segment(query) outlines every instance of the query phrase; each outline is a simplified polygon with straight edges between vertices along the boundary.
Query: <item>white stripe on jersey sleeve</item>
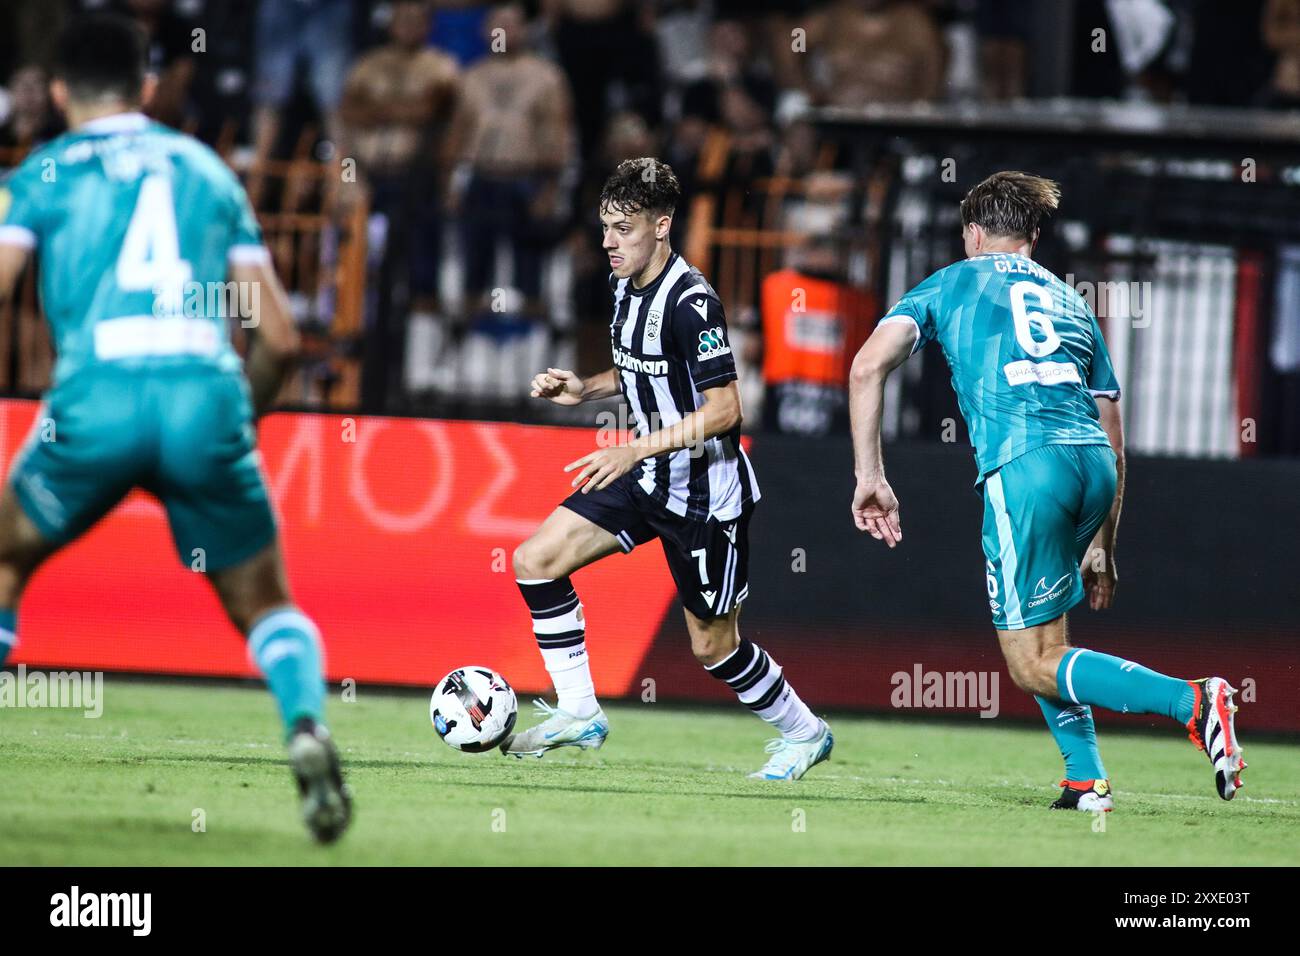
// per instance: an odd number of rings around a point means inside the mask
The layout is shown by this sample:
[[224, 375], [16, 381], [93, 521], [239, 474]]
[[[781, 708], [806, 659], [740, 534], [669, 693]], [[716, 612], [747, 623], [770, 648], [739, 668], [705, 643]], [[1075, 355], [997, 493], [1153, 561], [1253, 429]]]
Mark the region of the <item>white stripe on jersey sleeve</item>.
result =
[[37, 235], [25, 226], [13, 224], [0, 225], [0, 244], [15, 246], [28, 250], [34, 249], [37, 243]]
[[877, 327], [887, 324], [893, 324], [907, 322], [912, 324], [916, 334], [910, 354], [914, 354], [921, 340], [921, 331], [919, 325], [913, 317], [905, 313], [893, 313], [883, 318], [877, 323]]
[[254, 244], [240, 244], [231, 246], [228, 251], [228, 262], [232, 265], [255, 265], [270, 264], [272, 260], [269, 251], [264, 245]]

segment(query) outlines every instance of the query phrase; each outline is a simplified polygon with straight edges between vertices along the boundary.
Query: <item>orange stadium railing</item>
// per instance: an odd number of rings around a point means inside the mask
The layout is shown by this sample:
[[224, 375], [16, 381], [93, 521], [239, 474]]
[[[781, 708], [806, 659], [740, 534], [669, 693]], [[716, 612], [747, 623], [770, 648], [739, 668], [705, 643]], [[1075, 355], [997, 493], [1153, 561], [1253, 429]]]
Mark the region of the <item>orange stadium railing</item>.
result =
[[[696, 175], [702, 186], [689, 205], [684, 253], [687, 260], [702, 270], [714, 286], [731, 315], [758, 308], [762, 278], [786, 266], [785, 255], [819, 237], [826, 237], [826, 230], [792, 222], [791, 207], [797, 204], [821, 204], [832, 206], [849, 202], [847, 195], [828, 200], [820, 178], [831, 174], [835, 156], [832, 149], [823, 148], [815, 159], [813, 171], [807, 175], [735, 176], [731, 167], [735, 156], [731, 139], [725, 131], [715, 130], [709, 135], [700, 156]], [[871, 275], [879, 248], [874, 229], [852, 237], [837, 229], [834, 236], [844, 254], [844, 265], [853, 273]], [[866, 267], [852, 267], [852, 259], [866, 255]], [[869, 192], [874, 191], [874, 180], [868, 183]]]

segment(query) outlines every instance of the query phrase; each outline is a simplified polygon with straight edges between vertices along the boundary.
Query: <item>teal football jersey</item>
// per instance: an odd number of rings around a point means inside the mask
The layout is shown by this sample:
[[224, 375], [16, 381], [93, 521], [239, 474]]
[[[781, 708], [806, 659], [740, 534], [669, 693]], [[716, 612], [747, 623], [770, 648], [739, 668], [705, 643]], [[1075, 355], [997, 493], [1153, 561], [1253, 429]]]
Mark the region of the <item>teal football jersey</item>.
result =
[[979, 479], [1032, 449], [1051, 444], [1110, 444], [1100, 424], [1095, 396], [1119, 397], [1120, 390], [1095, 314], [1077, 291], [1029, 258], [1018, 254], [995, 253], [962, 260], [936, 272], [906, 294], [880, 322], [913, 322], [919, 330], [913, 353], [932, 340], [937, 340], [951, 369], [952, 383], [975, 450]]
[[232, 316], [248, 317], [255, 290], [237, 290], [226, 282], [230, 262], [267, 260], [259, 228], [239, 180], [212, 150], [192, 138], [129, 112], [90, 122], [35, 151], [0, 186], [0, 241], [32, 247], [39, 259], [41, 300], [58, 354], [53, 378], [56, 386], [83, 368], [105, 363], [145, 370], [193, 363], [236, 370], [241, 366], [230, 342], [227, 323]]

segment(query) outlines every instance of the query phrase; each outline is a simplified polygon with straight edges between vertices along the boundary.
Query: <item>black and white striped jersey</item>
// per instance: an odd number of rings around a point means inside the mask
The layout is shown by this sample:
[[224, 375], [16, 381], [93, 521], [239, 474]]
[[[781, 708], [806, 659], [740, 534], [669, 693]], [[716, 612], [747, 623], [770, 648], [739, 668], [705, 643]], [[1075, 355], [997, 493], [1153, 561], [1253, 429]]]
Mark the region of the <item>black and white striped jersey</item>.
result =
[[[630, 279], [609, 278], [615, 301], [611, 329], [613, 358], [623, 392], [640, 436], [674, 425], [704, 403], [702, 392], [738, 379], [720, 299], [701, 273], [674, 252], [658, 278], [641, 290], [633, 287]], [[740, 443], [740, 428], [705, 441], [700, 449], [685, 449], [643, 461], [631, 476], [652, 499], [672, 513], [694, 520], [732, 520], [761, 496], [753, 472]]]

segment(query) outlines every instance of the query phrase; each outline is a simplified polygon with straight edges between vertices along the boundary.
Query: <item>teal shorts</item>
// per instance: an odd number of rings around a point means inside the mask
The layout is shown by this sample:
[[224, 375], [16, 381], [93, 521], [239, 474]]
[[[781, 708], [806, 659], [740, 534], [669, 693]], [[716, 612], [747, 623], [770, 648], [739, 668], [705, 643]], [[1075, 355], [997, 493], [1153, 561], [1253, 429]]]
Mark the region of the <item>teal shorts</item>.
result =
[[257, 553], [275, 538], [276, 527], [256, 448], [249, 389], [242, 375], [212, 368], [187, 366], [146, 372], [99, 368], [84, 369], [48, 392], [29, 437], [16, 458], [8, 478], [23, 509], [44, 537], [60, 546], [82, 535], [134, 488], [141, 487], [156, 496], [165, 508], [180, 562], [194, 569], [219, 570], [236, 565]]
[[983, 482], [984, 510], [982, 539], [986, 562], [986, 586], [995, 628], [1002, 630], [1022, 629], [1053, 620], [1078, 603], [1084, 595], [1080, 564], [1095, 534], [1112, 507], [1116, 489], [1115, 456], [1109, 445], [1079, 445], [1053, 444], [1028, 451], [986, 476]]

